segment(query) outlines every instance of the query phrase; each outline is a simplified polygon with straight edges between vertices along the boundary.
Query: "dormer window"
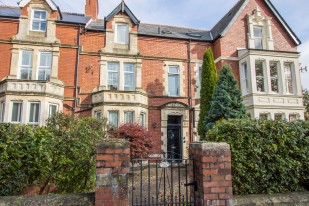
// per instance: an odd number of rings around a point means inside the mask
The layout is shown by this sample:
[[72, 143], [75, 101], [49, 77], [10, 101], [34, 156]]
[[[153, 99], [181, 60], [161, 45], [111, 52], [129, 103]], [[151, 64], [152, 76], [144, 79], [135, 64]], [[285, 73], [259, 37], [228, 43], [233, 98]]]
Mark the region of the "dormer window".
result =
[[116, 43], [123, 44], [128, 44], [129, 42], [129, 28], [128, 24], [116, 24]]
[[47, 12], [44, 10], [33, 10], [32, 14], [31, 29], [33, 31], [46, 32], [47, 22]]
[[263, 49], [263, 28], [259, 26], [254, 26], [253, 29], [254, 37], [254, 41], [255, 49]]

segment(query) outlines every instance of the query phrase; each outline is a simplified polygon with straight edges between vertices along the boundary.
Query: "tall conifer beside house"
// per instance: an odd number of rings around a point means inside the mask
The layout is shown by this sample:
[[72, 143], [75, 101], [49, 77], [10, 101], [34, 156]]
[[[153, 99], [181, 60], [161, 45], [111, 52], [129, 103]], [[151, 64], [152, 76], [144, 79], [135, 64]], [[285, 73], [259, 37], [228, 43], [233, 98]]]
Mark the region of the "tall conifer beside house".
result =
[[216, 67], [214, 60], [213, 53], [211, 49], [212, 48], [207, 48], [204, 54], [201, 76], [201, 80], [200, 99], [200, 110], [198, 126], [198, 132], [200, 136], [201, 139], [204, 139], [206, 130], [204, 122], [207, 114], [210, 109], [210, 102], [214, 93], [214, 92], [218, 79]]
[[204, 122], [206, 131], [208, 131], [214, 125], [216, 121], [223, 119], [239, 119], [246, 118], [246, 109], [244, 105], [243, 100], [241, 96], [241, 93], [237, 85], [237, 82], [232, 72], [231, 66], [226, 63], [220, 73], [218, 82], [212, 99], [210, 103], [210, 109]]

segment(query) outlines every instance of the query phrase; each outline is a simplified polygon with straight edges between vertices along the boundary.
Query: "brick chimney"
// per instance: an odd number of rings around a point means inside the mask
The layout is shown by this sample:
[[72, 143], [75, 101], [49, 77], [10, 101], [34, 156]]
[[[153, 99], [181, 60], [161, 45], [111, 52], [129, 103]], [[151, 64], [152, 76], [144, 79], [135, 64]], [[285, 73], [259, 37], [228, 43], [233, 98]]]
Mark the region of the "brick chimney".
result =
[[91, 16], [93, 20], [94, 19], [97, 19], [98, 15], [99, 7], [98, 9], [99, 5], [98, 0], [86, 0], [85, 11], [85, 15]]

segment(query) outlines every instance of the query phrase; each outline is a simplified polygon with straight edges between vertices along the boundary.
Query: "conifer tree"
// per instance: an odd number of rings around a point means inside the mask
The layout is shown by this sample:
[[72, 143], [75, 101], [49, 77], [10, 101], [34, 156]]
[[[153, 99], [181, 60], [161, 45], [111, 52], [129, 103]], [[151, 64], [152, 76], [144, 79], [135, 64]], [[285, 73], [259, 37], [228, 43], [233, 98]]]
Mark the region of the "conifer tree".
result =
[[211, 106], [204, 123], [206, 130], [207, 131], [212, 128], [216, 121], [223, 119], [241, 119], [247, 117], [246, 113], [246, 109], [243, 103], [243, 98], [242, 100], [241, 92], [238, 87], [237, 82], [232, 72], [230, 65], [225, 64], [223, 68], [220, 73], [218, 83], [215, 90], [213, 97], [211, 101]]
[[200, 110], [198, 126], [198, 132], [202, 140], [203, 138], [204, 140], [206, 131], [204, 122], [207, 114], [210, 109], [210, 102], [214, 92], [218, 79], [217, 73], [216, 66], [214, 62], [213, 54], [211, 48], [207, 48], [204, 54], [201, 76], [200, 100]]

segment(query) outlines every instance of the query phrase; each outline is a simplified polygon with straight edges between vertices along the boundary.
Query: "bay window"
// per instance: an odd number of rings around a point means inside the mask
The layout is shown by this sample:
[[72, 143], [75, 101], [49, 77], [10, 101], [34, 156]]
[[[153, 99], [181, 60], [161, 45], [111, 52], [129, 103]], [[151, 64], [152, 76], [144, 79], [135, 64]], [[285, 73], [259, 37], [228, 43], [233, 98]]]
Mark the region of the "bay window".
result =
[[293, 94], [294, 90], [293, 85], [294, 84], [293, 81], [292, 67], [291, 63], [284, 63], [284, 67], [285, 81], [285, 89], [286, 93]]
[[31, 30], [34, 31], [44, 32], [46, 31], [47, 23], [47, 12], [44, 10], [33, 10], [32, 13]]
[[134, 123], [134, 112], [132, 111], [128, 111], [130, 112], [124, 112], [124, 123], [126, 124], [130, 124]]
[[125, 63], [124, 66], [124, 90], [129, 91], [134, 91], [135, 89], [135, 64], [129, 63]]
[[11, 122], [14, 123], [21, 123], [22, 111], [22, 102], [12, 102], [11, 118]]
[[171, 96], [179, 96], [179, 70], [178, 66], [169, 66], [168, 71], [168, 95]]
[[38, 102], [30, 102], [29, 105], [30, 105], [29, 110], [29, 116], [28, 123], [31, 124], [39, 124], [39, 119], [40, 107], [40, 103]]
[[119, 63], [115, 62], [108, 62], [108, 69], [107, 67], [108, 73], [108, 89], [111, 90], [118, 90], [119, 84]]
[[109, 117], [108, 115], [109, 119], [108, 117], [109, 124], [110, 124], [115, 127], [118, 127], [118, 111], [109, 111]]
[[39, 54], [39, 59], [38, 76], [38, 80], [44, 80], [48, 81], [50, 78], [52, 62], [52, 53], [50, 52], [42, 52], [40, 53]]
[[114, 42], [121, 44], [128, 44], [129, 42], [129, 25], [127, 24], [116, 24], [116, 31], [115, 33], [116, 37], [116, 41]]
[[270, 71], [271, 87], [271, 91], [277, 93], [279, 92], [278, 79], [278, 63], [276, 62], [270, 62]]
[[262, 61], [258, 61], [255, 63], [256, 77], [256, 87], [258, 92], [265, 92], [265, 88], [264, 73], [264, 65], [263, 67], [264, 63]]
[[23, 50], [22, 52], [21, 50], [21, 60], [19, 72], [19, 77], [20, 79], [31, 80], [32, 78], [32, 68], [33, 52], [31, 51], [27, 51]]

